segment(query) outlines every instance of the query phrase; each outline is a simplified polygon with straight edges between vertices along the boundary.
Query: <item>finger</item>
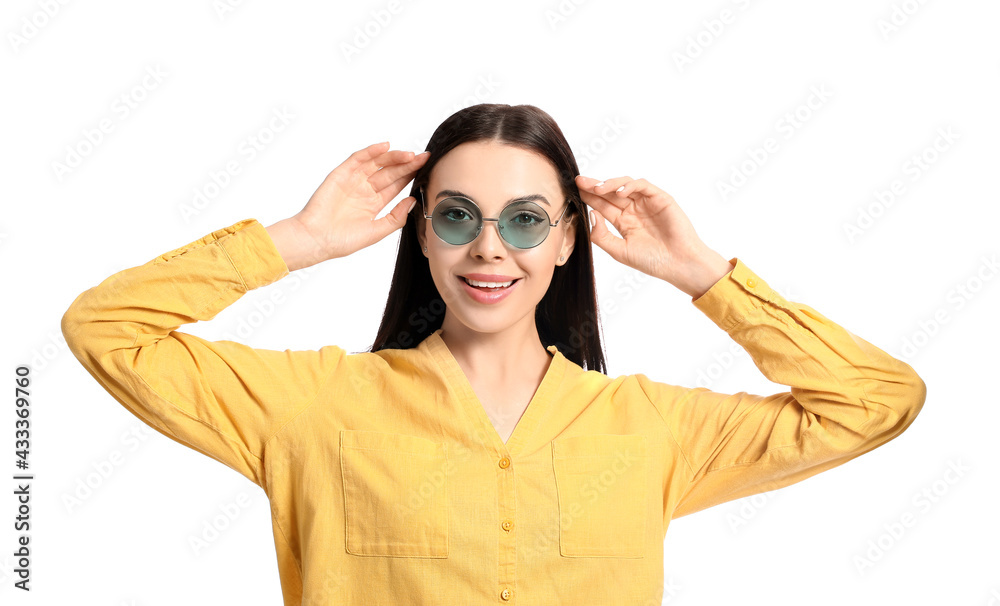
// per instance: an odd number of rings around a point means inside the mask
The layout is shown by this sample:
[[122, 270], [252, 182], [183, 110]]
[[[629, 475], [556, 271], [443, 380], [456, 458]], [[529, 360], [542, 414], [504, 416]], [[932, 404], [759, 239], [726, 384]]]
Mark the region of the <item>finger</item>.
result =
[[595, 193], [611, 193], [618, 189], [620, 186], [633, 180], [631, 177], [627, 176], [620, 177], [609, 179], [599, 184], [595, 184]]
[[408, 162], [415, 157], [414, 152], [406, 150], [392, 150], [387, 151], [368, 160], [363, 161], [358, 168], [365, 176], [365, 178], [369, 178], [387, 167], [398, 165]]
[[[378, 193], [382, 194], [385, 201], [387, 203], [398, 194], [402, 188], [426, 162], [430, 155], [428, 152], [423, 154], [414, 156], [409, 160], [402, 163], [384, 167], [371, 176], [368, 180], [374, 190]], [[402, 177], [407, 177], [397, 190], [386, 196], [382, 190], [391, 189]]]
[[617, 224], [618, 219], [622, 213], [622, 209], [616, 206], [603, 197], [589, 192], [580, 188], [581, 199], [587, 205], [600, 211], [605, 216], [610, 218], [612, 224]]
[[615, 190], [632, 179], [629, 177], [621, 177], [605, 181], [601, 181], [588, 177], [583, 177], [582, 175], [577, 177], [578, 188], [594, 195], [599, 196], [621, 210], [625, 209], [632, 201], [617, 195]]
[[607, 252], [616, 261], [623, 262], [624, 256], [625, 243], [624, 239], [617, 237], [608, 230], [605, 219], [601, 213], [596, 210], [590, 211], [596, 214], [596, 221], [592, 228], [590, 233], [591, 241]]
[[633, 194], [638, 194], [649, 198], [662, 196], [672, 201], [672, 197], [663, 190], [649, 182], [643, 178], [639, 178], [626, 183], [617, 190], [615, 194], [622, 198], [626, 198]]
[[388, 214], [381, 218], [374, 221], [374, 230], [379, 241], [405, 224], [410, 204], [416, 199], [412, 196], [408, 196], [399, 202]]
[[620, 208], [625, 208], [632, 202], [627, 197], [619, 195], [626, 185], [633, 180], [631, 177], [624, 176], [607, 180], [602, 183], [598, 183], [594, 185], [593, 190], [594, 194], [605, 196], [611, 203]]
[[383, 203], [379, 208], [379, 212], [397, 195], [401, 192], [406, 185], [412, 180], [413, 176], [412, 172], [404, 174], [376, 193], [382, 197]]
[[363, 149], [353, 152], [342, 165], [346, 168], [351, 171], [357, 170], [363, 163], [370, 160], [387, 150], [389, 147], [389, 142], [381, 142], [370, 145]]

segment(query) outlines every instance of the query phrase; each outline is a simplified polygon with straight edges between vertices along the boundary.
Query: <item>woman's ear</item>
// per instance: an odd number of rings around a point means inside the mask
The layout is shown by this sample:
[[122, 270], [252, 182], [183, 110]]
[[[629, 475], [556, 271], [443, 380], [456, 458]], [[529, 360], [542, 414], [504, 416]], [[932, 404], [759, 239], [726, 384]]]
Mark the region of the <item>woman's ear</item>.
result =
[[418, 242], [422, 252], [426, 244], [425, 230], [427, 221], [424, 220], [423, 209], [423, 188], [418, 188], [416, 195], [415, 194], [417, 208], [414, 209], [418, 211], [417, 234]]
[[575, 246], [577, 224], [580, 218], [578, 215], [573, 215], [566, 223], [564, 230], [564, 241], [559, 253], [560, 259], [556, 263], [563, 266], [568, 260]]

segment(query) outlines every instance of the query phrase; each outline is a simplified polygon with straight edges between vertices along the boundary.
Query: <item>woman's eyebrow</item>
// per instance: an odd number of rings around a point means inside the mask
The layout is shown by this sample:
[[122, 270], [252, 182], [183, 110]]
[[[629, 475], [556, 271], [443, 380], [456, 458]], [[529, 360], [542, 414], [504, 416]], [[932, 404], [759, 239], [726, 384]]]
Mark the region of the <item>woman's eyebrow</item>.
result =
[[[509, 204], [516, 201], [540, 201], [551, 207], [551, 205], [548, 200], [541, 194], [527, 194], [522, 196], [518, 196], [510, 199], [504, 204]], [[443, 197], [458, 196], [466, 198], [475, 201], [472, 197], [457, 190], [446, 189], [440, 191], [435, 198], [436, 201]]]

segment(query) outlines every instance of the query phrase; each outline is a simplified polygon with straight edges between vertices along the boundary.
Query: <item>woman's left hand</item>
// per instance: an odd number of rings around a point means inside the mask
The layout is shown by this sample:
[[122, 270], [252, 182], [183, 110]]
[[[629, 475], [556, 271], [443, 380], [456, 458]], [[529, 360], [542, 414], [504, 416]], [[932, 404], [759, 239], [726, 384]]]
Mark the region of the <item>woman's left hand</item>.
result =
[[[693, 296], [699, 296], [733, 267], [727, 260], [704, 244], [696, 233], [690, 220], [671, 196], [645, 179], [633, 179], [627, 176], [606, 180], [598, 186], [599, 180], [580, 175], [575, 178], [584, 203], [596, 210], [597, 222], [591, 229], [591, 240], [617, 261], [647, 274], [664, 280]], [[613, 236], [603, 221], [609, 219], [623, 238]]]

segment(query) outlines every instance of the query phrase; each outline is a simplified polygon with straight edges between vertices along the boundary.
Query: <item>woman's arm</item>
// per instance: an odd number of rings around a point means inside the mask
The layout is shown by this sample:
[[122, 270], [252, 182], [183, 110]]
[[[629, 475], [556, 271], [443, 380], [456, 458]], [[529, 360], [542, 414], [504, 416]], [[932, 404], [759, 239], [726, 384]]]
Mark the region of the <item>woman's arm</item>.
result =
[[319, 247], [315, 245], [305, 232], [304, 228], [296, 217], [290, 217], [269, 226], [266, 229], [289, 272], [311, 266], [326, 260]]
[[386, 141], [359, 150], [330, 172], [302, 210], [294, 216], [265, 228], [254, 219], [246, 219], [136, 267], [119, 272], [78, 296], [62, 319], [62, 330], [72, 352], [97, 381], [131, 412], [162, 433], [233, 468], [263, 487], [265, 445], [289, 420], [309, 406], [332, 374], [347, 373], [348, 357], [342, 348], [330, 345], [317, 351], [277, 351], [256, 349], [231, 341], [210, 342], [175, 330], [183, 324], [212, 319], [248, 291], [270, 284], [294, 270], [329, 259], [343, 257], [380, 240], [403, 225], [413, 199], [408, 197], [379, 220], [375, 216], [397, 195], [429, 156], [389, 149]]
[[667, 501], [673, 505], [672, 519], [727, 501], [784, 487], [849, 461], [895, 438], [913, 422], [926, 398], [926, 385], [910, 366], [846, 330], [808, 306], [786, 300], [737, 258], [732, 258], [733, 268], [692, 303], [744, 348], [768, 380], [790, 386], [792, 391], [766, 396], [718, 393], [704, 388], [691, 389], [653, 381], [641, 374], [634, 376], [666, 424], [689, 475], [665, 487]]
[[128, 410], [159, 432], [231, 467], [263, 487], [263, 459], [266, 442], [290, 419], [310, 405], [328, 378], [344, 365], [345, 350], [331, 345], [316, 351], [276, 351], [252, 348], [229, 340], [212, 342], [175, 330], [183, 324], [209, 320], [249, 291], [273, 283], [289, 273], [287, 267], [265, 228], [254, 219], [246, 219], [140, 265], [118, 272], [77, 297], [62, 318], [62, 330], [71, 351], [95, 379]]
[[[665, 516], [678, 517], [730, 500], [786, 486], [850, 460], [894, 438], [912, 423], [924, 403], [927, 387], [910, 366], [852, 334], [809, 307], [786, 300], [735, 257], [727, 268], [723, 257], [705, 245], [673, 197], [646, 180], [621, 177], [600, 182], [588, 177], [576, 176], [582, 198], [600, 215], [590, 232], [592, 241], [624, 264], [667, 281], [693, 297], [692, 303], [742, 346], [770, 381], [791, 386], [791, 391], [764, 397], [741, 392], [731, 395], [658, 383], [641, 374], [633, 376], [661, 417], [676, 446], [673, 464], [687, 471], [686, 477], [673, 476], [664, 488]], [[623, 238], [614, 237], [603, 222], [608, 217]]]

